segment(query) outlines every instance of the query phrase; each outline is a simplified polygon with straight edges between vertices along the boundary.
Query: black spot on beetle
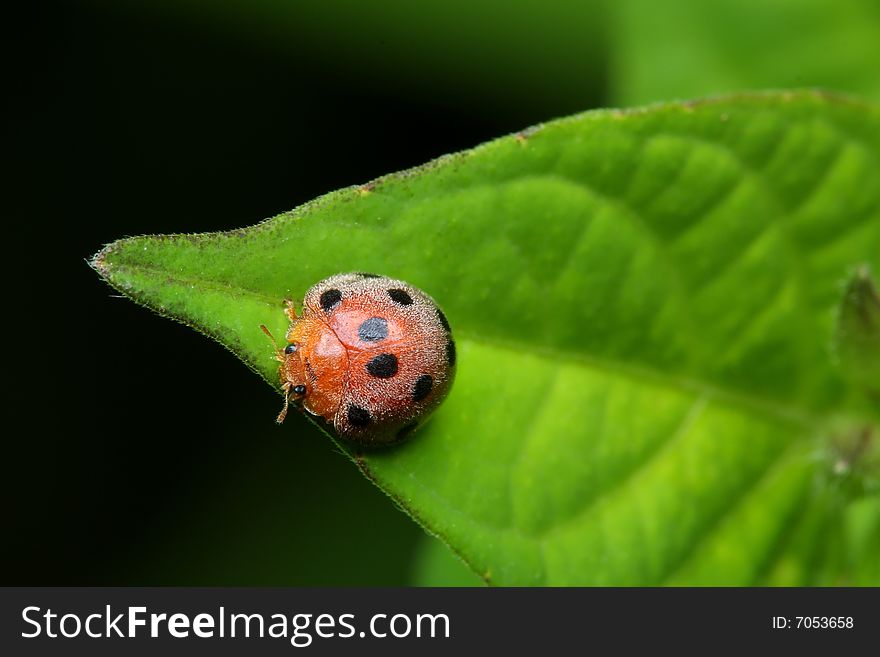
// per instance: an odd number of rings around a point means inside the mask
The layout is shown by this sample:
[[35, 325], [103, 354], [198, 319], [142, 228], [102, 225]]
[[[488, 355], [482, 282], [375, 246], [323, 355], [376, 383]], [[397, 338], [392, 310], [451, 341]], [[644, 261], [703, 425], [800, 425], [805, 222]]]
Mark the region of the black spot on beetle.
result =
[[449, 340], [446, 345], [446, 351], [447, 361], [450, 366], [454, 366], [456, 362], [456, 346], [453, 340]]
[[334, 308], [342, 299], [342, 294], [340, 290], [333, 288], [322, 292], [318, 301], [325, 312], [328, 312]]
[[398, 372], [398, 360], [395, 355], [387, 353], [383, 353], [371, 359], [365, 366], [366, 371], [372, 376], [378, 378], [391, 378]]
[[437, 312], [439, 320], [442, 326], [448, 333], [451, 329], [447, 319], [444, 313], [438, 307]]
[[356, 405], [349, 405], [347, 409], [347, 418], [350, 424], [355, 427], [361, 428], [366, 426], [370, 423], [371, 417], [368, 410]]
[[411, 305], [414, 301], [405, 290], [397, 288], [392, 288], [387, 290], [389, 297], [396, 303], [400, 305]]
[[429, 375], [422, 375], [417, 379], [412, 392], [413, 401], [418, 402], [424, 400], [430, 393], [433, 387], [433, 377]]
[[356, 274], [364, 278], [368, 278], [371, 279], [375, 278], [379, 278], [382, 276], [372, 273], [362, 272], [358, 272], [360, 273]]
[[396, 436], [396, 440], [402, 440], [411, 434], [418, 426], [418, 422], [413, 422], [403, 427], [397, 431]]
[[388, 335], [388, 328], [387, 321], [380, 317], [371, 317], [360, 324], [358, 331], [358, 336], [362, 341], [375, 342], [385, 339]]

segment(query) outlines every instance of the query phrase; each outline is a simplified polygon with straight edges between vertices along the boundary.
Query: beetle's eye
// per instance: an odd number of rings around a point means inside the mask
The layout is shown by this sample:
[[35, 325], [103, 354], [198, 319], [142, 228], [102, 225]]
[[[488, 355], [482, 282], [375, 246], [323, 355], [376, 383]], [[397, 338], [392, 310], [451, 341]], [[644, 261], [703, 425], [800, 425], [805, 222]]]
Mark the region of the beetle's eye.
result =
[[297, 385], [292, 388], [293, 392], [298, 395], [304, 395], [306, 392], [306, 386], [304, 385]]
[[292, 354], [297, 351], [297, 346], [294, 344], [288, 344], [284, 349], [284, 353], [290, 355], [288, 354]]

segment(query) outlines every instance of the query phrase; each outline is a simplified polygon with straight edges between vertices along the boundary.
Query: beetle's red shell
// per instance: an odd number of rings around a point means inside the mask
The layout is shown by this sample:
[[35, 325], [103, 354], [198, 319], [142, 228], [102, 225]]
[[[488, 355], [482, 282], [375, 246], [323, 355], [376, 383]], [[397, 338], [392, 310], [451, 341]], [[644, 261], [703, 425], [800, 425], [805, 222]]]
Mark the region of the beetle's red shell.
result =
[[[335, 275], [319, 282], [306, 293], [301, 316], [294, 315], [286, 337], [291, 346], [281, 356], [280, 376], [292, 401], [301, 400], [304, 410], [328, 420], [340, 436], [362, 443], [391, 443], [405, 438], [445, 397], [453, 381], [455, 368], [455, 347], [447, 320], [434, 301], [422, 291], [402, 281], [374, 275], [353, 273]], [[296, 386], [305, 386], [304, 395], [290, 393]]]

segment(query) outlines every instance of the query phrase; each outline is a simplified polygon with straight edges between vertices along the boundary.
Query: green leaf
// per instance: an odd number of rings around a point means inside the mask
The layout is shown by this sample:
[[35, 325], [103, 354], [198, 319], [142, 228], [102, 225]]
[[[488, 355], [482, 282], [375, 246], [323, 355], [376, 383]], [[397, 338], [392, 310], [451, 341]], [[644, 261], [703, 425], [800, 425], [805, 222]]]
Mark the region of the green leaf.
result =
[[614, 15], [615, 38], [610, 40], [614, 74], [610, 76], [614, 102], [626, 105], [754, 88], [779, 88], [814, 86], [855, 93], [880, 101], [880, 77], [875, 73], [880, 67], [880, 4], [873, 0], [713, 0], [709, 3], [692, 0], [623, 0], [608, 4]]
[[410, 584], [420, 586], [458, 586], [462, 587], [471, 586], [480, 586], [484, 584], [483, 580], [473, 573], [461, 559], [447, 548], [442, 542], [431, 536], [424, 534], [416, 547], [415, 556], [413, 560]]
[[845, 374], [864, 388], [868, 394], [880, 400], [880, 296], [866, 268], [862, 268], [853, 275], [845, 290], [838, 320], [835, 345]]
[[339, 271], [373, 271], [402, 278], [426, 290], [444, 306], [459, 344], [459, 371], [451, 395], [423, 430], [401, 447], [366, 452], [344, 445], [362, 470], [431, 533], [440, 537], [488, 582], [495, 584], [789, 584], [849, 581], [851, 561], [833, 558], [844, 531], [840, 520], [851, 501], [838, 488], [828, 446], [839, 427], [871, 430], [873, 411], [832, 360], [830, 347], [845, 278], [861, 263], [880, 269], [880, 109], [852, 100], [807, 92], [754, 94], [629, 111], [597, 111], [554, 122], [362, 186], [340, 190], [252, 228], [224, 233], [137, 237], [110, 244], [92, 262], [109, 283], [136, 301], [212, 335], [278, 389], [273, 349], [258, 327], [263, 322], [278, 336], [286, 329], [282, 299], [299, 299], [314, 282]]

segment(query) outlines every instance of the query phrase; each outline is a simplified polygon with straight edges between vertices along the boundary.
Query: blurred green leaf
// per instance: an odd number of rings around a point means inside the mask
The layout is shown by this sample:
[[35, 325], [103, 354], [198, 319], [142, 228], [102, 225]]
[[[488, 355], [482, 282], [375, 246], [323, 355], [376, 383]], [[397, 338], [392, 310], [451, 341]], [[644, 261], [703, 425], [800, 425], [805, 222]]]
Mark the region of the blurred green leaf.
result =
[[845, 290], [839, 313], [835, 346], [845, 374], [864, 388], [868, 393], [880, 400], [880, 296], [867, 268], [861, 268], [851, 278]]
[[281, 300], [300, 297], [317, 280], [340, 271], [374, 271], [402, 278], [426, 290], [445, 307], [459, 344], [459, 372], [452, 394], [425, 429], [402, 447], [365, 453], [345, 445], [362, 470], [424, 526], [454, 548], [487, 582], [498, 584], [685, 584], [818, 583], [850, 577], [845, 559], [817, 571], [842, 533], [839, 517], [848, 502], [833, 495], [833, 460], [817, 456], [839, 423], [862, 428], [875, 411], [833, 364], [829, 351], [843, 279], [860, 263], [880, 268], [880, 112], [876, 107], [815, 93], [768, 93], [661, 106], [635, 111], [598, 111], [557, 121], [358, 187], [341, 190], [249, 229], [204, 235], [147, 236], [116, 241], [96, 256], [93, 265], [112, 285], [139, 303], [191, 325], [227, 346], [277, 388], [273, 349], [257, 327], [264, 322], [278, 335], [287, 328]]
[[690, 0], [624, 0], [608, 4], [614, 15], [614, 38], [609, 40], [612, 51], [611, 96], [615, 104], [628, 105], [756, 88], [783, 88], [817, 86], [880, 99], [880, 3], [875, 0], [713, 0], [707, 2]]
[[845, 558], [848, 562], [843, 566], [852, 574], [851, 583], [866, 586], [876, 586], [880, 579], [880, 561], [877, 557], [880, 552], [880, 495], [855, 501], [847, 509], [844, 518], [844, 527], [846, 546]]

